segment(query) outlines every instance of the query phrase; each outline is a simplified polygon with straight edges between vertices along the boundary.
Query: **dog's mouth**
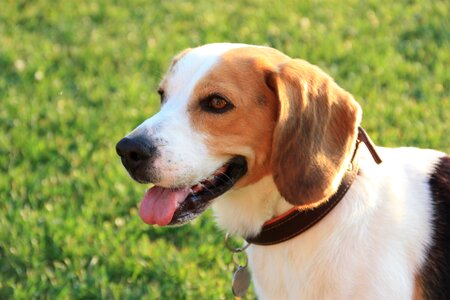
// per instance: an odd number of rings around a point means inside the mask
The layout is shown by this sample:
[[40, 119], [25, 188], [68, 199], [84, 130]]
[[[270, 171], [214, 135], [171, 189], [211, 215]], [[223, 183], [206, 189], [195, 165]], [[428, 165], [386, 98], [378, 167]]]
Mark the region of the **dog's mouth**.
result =
[[195, 218], [207, 209], [214, 199], [220, 196], [232, 188], [235, 184], [247, 171], [247, 164], [245, 158], [241, 156], [236, 156], [214, 172], [211, 176], [190, 187], [170, 188], [166, 188], [158, 186], [154, 186], [147, 191], [140, 205], [139, 213], [142, 220], [148, 224], [157, 224], [161, 226], [170, 225], [181, 225]]

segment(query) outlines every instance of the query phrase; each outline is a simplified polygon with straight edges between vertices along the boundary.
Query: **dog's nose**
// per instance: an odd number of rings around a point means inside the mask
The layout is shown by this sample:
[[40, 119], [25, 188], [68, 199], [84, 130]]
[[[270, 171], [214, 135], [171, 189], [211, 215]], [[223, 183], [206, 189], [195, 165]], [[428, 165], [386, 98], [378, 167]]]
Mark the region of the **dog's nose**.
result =
[[144, 163], [148, 161], [155, 155], [156, 151], [156, 147], [152, 143], [147, 141], [140, 137], [130, 138], [125, 137], [117, 143], [116, 148], [116, 152], [121, 158], [124, 165], [127, 169], [132, 170]]

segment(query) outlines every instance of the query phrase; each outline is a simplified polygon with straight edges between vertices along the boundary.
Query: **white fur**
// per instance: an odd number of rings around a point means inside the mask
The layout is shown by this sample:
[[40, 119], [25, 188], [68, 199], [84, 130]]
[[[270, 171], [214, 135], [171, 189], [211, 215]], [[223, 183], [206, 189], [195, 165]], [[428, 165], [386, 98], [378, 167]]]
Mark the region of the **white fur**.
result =
[[[385, 149], [378, 148], [384, 162], [377, 166], [366, 149], [361, 144], [360, 174], [339, 204], [326, 217], [313, 227], [294, 239], [272, 246], [263, 246], [251, 245], [248, 249], [249, 261], [256, 291], [260, 299], [412, 299], [414, 287], [414, 275], [421, 265], [431, 236], [431, 201], [427, 183], [427, 179], [437, 159], [445, 154], [436, 151], [411, 148]], [[280, 197], [273, 182], [266, 178], [253, 185], [228, 193], [216, 201], [214, 208], [219, 224], [224, 228], [240, 235], [257, 232], [265, 221], [280, 214], [279, 206], [287, 210], [286, 202]]]

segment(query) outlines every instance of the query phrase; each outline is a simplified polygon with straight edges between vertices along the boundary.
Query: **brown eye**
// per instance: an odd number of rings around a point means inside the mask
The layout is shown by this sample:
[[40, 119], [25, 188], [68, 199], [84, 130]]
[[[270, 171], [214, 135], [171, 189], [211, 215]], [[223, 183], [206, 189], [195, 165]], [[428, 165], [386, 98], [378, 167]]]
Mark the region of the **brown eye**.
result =
[[227, 106], [228, 102], [225, 100], [221, 98], [213, 98], [209, 100], [209, 105], [212, 109], [219, 110], [223, 109]]
[[223, 97], [219, 95], [213, 95], [209, 96], [204, 99], [200, 103], [201, 108], [205, 111], [218, 114], [223, 113], [234, 108], [234, 105]]

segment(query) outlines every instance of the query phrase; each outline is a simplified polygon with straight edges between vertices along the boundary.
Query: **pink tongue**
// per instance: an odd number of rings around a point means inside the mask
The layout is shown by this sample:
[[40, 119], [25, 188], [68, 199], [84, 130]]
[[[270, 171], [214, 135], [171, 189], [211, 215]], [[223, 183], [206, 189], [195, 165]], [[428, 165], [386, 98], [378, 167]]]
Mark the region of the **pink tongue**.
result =
[[148, 224], [156, 224], [163, 226], [169, 224], [178, 205], [180, 203], [184, 200], [189, 193], [189, 188], [175, 190], [156, 186], [154, 186], [147, 191], [140, 205], [139, 214], [143, 221]]

